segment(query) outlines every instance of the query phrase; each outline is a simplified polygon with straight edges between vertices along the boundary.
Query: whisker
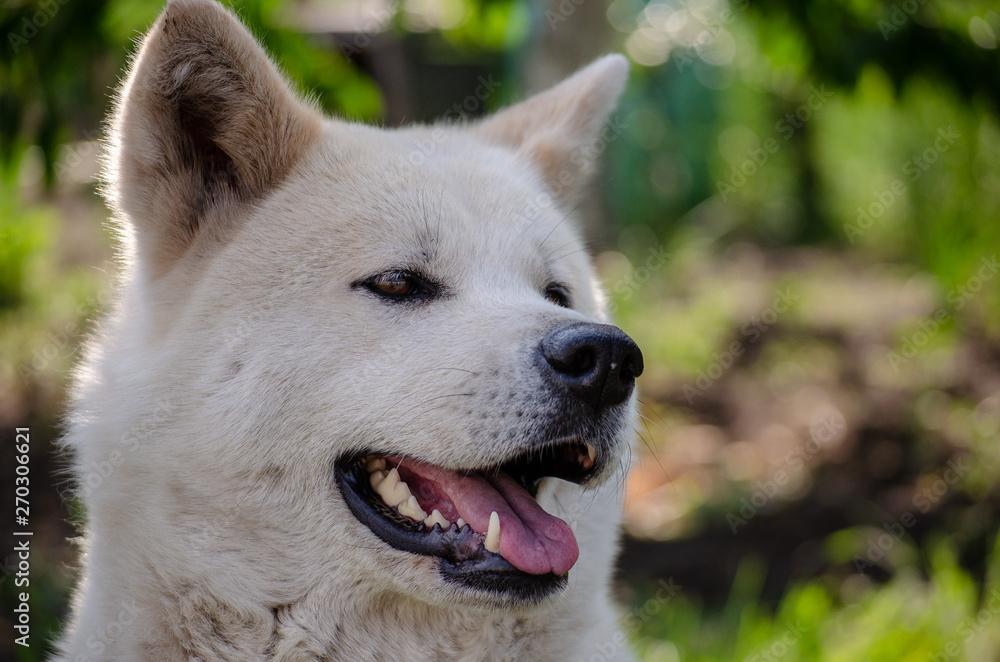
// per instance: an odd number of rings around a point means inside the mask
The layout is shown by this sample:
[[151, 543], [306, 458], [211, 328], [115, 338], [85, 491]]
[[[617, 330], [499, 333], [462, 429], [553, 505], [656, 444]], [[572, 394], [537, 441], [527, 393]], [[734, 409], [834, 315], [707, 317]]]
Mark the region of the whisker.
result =
[[472, 396], [476, 394], [471, 393], [455, 393], [436, 396], [425, 400], [411, 407], [411, 412], [414, 415], [402, 423], [404, 426], [408, 425], [418, 418], [438, 409], [443, 408], [445, 404], [440, 405], [436, 407], [432, 407], [418, 411], [413, 411], [431, 402], [445, 398], [468, 396]]
[[618, 488], [616, 492], [616, 502], [620, 505], [624, 505], [624, 500], [626, 496], [626, 486], [628, 470], [627, 469], [628, 464], [624, 462], [624, 457], [619, 457], [618, 461], [619, 469], [615, 472], [617, 477], [618, 484]]
[[667, 429], [672, 429], [669, 423], [659, 415], [655, 408], [650, 405], [642, 400], [641, 398], [637, 398], [639, 404], [659, 419], [660, 423]]
[[593, 195], [604, 186], [608, 183], [613, 180], [613, 175], [606, 180], [593, 185], [593, 189], [577, 202], [548, 233], [540, 243], [544, 244], [556, 229], [565, 221]]
[[589, 251], [589, 247], [585, 247], [579, 248], [559, 256], [550, 260], [553, 262], [557, 262], [577, 253]]
[[413, 410], [414, 409], [430, 402], [441, 399], [446, 398], [464, 396], [471, 396], [476, 394], [468, 391], [467, 393], [458, 393], [446, 394], [432, 397], [425, 400], [412, 406]]
[[547, 253], [544, 257], [544, 261], [546, 262], [555, 261], [551, 260], [552, 256], [557, 252], [572, 244], [577, 243], [575, 238], [566, 242], [552, 250]]
[[655, 451], [651, 442], [651, 435], [643, 420], [643, 425], [647, 434], [650, 438], [650, 439], [645, 438], [640, 431], [633, 426], [633, 429], [649, 451], [650, 454], [661, 470], [664, 476], [671, 485], [675, 487], [669, 474], [666, 470]]
[[414, 373], [415, 375], [419, 375], [434, 371], [458, 371], [463, 372], [474, 375], [479, 375], [480, 373], [476, 371], [461, 368], [453, 367], [437, 367], [433, 368], [430, 368]]

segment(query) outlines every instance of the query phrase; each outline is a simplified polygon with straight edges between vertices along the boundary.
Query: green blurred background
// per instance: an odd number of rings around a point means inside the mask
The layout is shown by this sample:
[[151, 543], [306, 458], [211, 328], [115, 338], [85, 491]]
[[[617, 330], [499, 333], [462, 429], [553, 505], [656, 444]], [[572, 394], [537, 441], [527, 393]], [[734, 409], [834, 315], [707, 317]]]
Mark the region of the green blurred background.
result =
[[[232, 3], [297, 85], [333, 114], [388, 125], [458, 115], [483, 76], [500, 82], [485, 111], [552, 83], [605, 51], [625, 52], [634, 71], [582, 215], [617, 321], [643, 347], [647, 368], [640, 382], [643, 419], [636, 467], [625, 486], [626, 531], [619, 586], [627, 633], [644, 660], [1000, 661], [1000, 549], [997, 544], [1000, 464], [1000, 130], [1000, 8], [987, 0], [815, 1], [635, 0], [299, 0], [252, 0]], [[73, 364], [94, 316], [107, 307], [114, 252], [96, 182], [102, 121], [130, 49], [162, 7], [134, 0], [5, 1], [0, 14], [0, 424], [11, 443], [15, 426], [31, 426], [32, 450], [32, 649], [13, 644], [14, 555], [1, 563], [0, 659], [41, 659], [66, 612], [76, 557], [69, 542], [86, 515], [60, 497], [69, 483], [55, 446]], [[13, 502], [13, 450], [1, 457], [3, 503]]]

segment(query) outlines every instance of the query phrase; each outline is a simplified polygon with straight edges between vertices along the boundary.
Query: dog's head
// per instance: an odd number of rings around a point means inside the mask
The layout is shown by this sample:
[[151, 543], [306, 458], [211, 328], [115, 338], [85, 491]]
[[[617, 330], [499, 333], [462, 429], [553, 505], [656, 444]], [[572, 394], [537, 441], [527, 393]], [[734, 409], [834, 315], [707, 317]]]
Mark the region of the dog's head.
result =
[[155, 433], [126, 455], [131, 485], [116, 484], [136, 510], [177, 534], [162, 543], [190, 554], [247, 563], [239, 577], [277, 602], [332, 581], [364, 591], [406, 593], [426, 602], [508, 607], [535, 604], [561, 592], [579, 555], [614, 547], [615, 505], [590, 507], [595, 491], [624, 466], [635, 414], [634, 380], [642, 370], [642, 354], [624, 332], [608, 324], [595, 277], [570, 213], [595, 158], [618, 129], [605, 127], [628, 73], [624, 57], [607, 56], [551, 90], [481, 121], [389, 131], [325, 118], [296, 97], [250, 35], [231, 15], [207, 0], [171, 2], [145, 40], [120, 97], [108, 163], [108, 198], [120, 218], [130, 276], [106, 360], [124, 398], [142, 399], [150, 411], [163, 402]]

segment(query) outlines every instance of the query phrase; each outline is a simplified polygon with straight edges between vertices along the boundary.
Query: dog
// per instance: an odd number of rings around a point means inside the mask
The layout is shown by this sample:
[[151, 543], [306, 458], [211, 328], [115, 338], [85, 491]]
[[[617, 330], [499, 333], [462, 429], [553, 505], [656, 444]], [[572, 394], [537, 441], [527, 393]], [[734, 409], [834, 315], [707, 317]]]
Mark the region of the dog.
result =
[[623, 56], [607, 55], [549, 90], [479, 120], [389, 130], [328, 118], [297, 96], [243, 24], [213, 0], [172, 0], [146, 35], [128, 71], [109, 125], [104, 191], [118, 231], [122, 269], [115, 302], [95, 330], [76, 378], [66, 440], [87, 519], [80, 581], [56, 660], [86, 660], [631, 660], [609, 591], [620, 530], [623, 480], [637, 423], [635, 381], [643, 367], [636, 343], [608, 321], [604, 299], [572, 216], [629, 70]]

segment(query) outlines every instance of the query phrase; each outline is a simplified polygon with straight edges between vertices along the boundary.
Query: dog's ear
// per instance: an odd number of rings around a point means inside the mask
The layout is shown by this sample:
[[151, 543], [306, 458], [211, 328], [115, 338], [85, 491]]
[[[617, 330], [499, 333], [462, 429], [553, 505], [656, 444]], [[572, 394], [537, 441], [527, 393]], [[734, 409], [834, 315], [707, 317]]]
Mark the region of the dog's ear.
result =
[[621, 132], [602, 133], [602, 128], [616, 105], [625, 85], [628, 74], [628, 62], [622, 55], [608, 55], [596, 61], [554, 87], [502, 111], [474, 126], [473, 131], [489, 141], [514, 148], [539, 167], [549, 188], [557, 199], [565, 201], [572, 198], [586, 176], [592, 172], [598, 155], [604, 151], [604, 143]]
[[180, 257], [201, 234], [220, 234], [237, 209], [266, 194], [281, 182], [321, 132], [321, 116], [297, 98], [258, 43], [237, 19], [213, 0], [171, 0], [144, 40], [121, 92], [111, 131], [105, 183], [110, 202], [131, 226], [141, 261], [156, 274]]

